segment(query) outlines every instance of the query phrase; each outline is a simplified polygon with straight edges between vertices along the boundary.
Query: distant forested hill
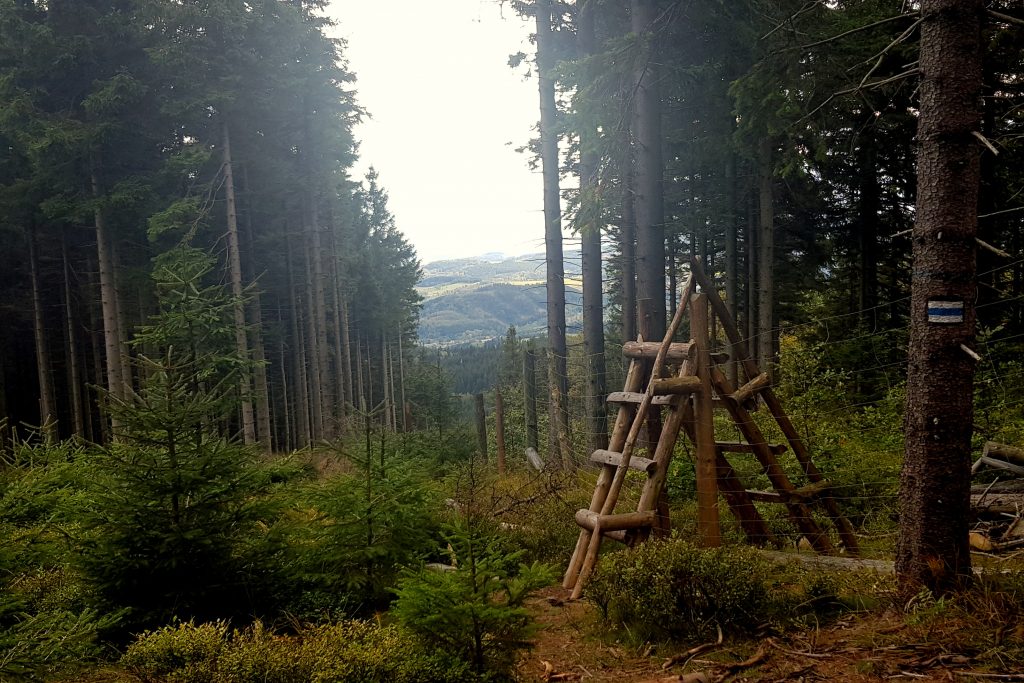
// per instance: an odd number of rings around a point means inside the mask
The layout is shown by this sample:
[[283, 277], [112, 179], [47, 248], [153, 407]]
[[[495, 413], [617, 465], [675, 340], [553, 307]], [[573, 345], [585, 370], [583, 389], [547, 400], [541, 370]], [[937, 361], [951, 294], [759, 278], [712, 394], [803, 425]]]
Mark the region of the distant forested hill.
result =
[[[504, 336], [509, 326], [514, 325], [522, 338], [544, 334], [546, 326], [546, 293], [543, 255], [534, 254], [517, 257], [490, 255], [472, 258], [433, 262], [423, 267], [424, 275], [417, 289], [424, 298], [420, 319], [419, 335], [422, 343], [440, 345], [483, 342]], [[570, 328], [580, 323], [580, 255], [578, 251], [568, 251], [565, 256], [567, 319]]]

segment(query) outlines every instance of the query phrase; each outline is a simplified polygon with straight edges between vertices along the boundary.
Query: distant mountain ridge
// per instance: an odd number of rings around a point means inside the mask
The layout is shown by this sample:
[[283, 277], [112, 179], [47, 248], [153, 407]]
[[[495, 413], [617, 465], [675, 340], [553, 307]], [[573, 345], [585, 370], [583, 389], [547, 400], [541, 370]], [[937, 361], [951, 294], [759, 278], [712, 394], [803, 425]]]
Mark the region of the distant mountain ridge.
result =
[[[509, 326], [514, 324], [521, 338], [542, 335], [546, 329], [546, 272], [543, 254], [530, 254], [514, 257], [497, 254], [488, 254], [476, 257], [439, 261], [426, 264], [417, 290], [424, 298], [420, 319], [419, 335], [421, 343], [432, 345], [449, 345], [486, 342], [504, 336]], [[581, 310], [580, 251], [575, 250], [564, 253], [568, 326], [578, 324]]]

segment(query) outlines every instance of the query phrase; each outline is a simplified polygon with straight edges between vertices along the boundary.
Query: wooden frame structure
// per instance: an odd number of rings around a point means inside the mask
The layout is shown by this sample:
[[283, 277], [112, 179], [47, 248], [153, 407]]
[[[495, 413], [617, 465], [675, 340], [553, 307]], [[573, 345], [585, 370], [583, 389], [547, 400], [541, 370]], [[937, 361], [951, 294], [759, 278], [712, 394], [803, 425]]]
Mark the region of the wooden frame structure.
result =
[[[647, 539], [652, 532], [663, 536], [668, 530], [667, 508], [662, 499], [669, 464], [681, 429], [695, 446], [699, 541], [706, 546], [720, 545], [719, 494], [726, 501], [750, 541], [761, 545], [774, 539], [754, 502], [783, 503], [789, 518], [818, 553], [832, 553], [836, 550], [827, 532], [811, 514], [811, 504], [819, 504], [832, 523], [845, 550], [854, 556], [859, 552], [852, 526], [839, 510], [827, 483], [772, 389], [770, 378], [747, 353], [746, 346], [728, 309], [698, 261], [694, 260], [679, 305], [661, 343], [640, 341], [624, 344], [623, 353], [630, 361], [623, 391], [610, 394], [607, 401], [620, 405], [608, 449], [595, 451], [589, 459], [601, 468], [589, 508], [575, 513], [581, 532], [562, 584], [577, 598], [596, 563], [602, 540], [607, 537], [631, 545]], [[729, 357], [711, 352], [709, 307], [723, 327], [746, 382], [734, 388], [718, 366]], [[743, 453], [754, 455], [772, 485], [772, 491], [749, 491], [724, 454]], [[634, 456], [638, 436], [653, 406], [667, 408], [659, 438], [651, 458]], [[647, 476], [635, 512], [614, 512], [628, 469], [643, 471]], [[760, 398], [785, 435], [787, 444], [769, 444], [749, 412]], [[714, 409], [720, 406], [726, 410], [745, 439], [739, 443], [715, 440]], [[797, 488], [778, 462], [779, 454], [791, 449], [808, 483]], [[690, 312], [690, 343], [672, 343], [687, 308]]]

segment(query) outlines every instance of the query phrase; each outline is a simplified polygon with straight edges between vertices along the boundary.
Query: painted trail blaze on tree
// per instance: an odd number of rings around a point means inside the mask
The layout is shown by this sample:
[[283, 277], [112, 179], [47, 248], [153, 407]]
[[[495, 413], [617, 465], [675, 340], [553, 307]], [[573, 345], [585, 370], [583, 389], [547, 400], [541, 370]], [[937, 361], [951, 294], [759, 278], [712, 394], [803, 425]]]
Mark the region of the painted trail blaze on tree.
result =
[[917, 215], [913, 235], [913, 260], [911, 332], [905, 419], [906, 446], [900, 493], [900, 534], [896, 563], [901, 585], [908, 593], [923, 587], [942, 593], [966, 584], [970, 576], [968, 529], [974, 362], [960, 346], [972, 344], [975, 325], [977, 207], [980, 175], [980, 146], [973, 134], [979, 130], [982, 71], [981, 23], [984, 4], [979, 0], [926, 0], [922, 2], [921, 67]]

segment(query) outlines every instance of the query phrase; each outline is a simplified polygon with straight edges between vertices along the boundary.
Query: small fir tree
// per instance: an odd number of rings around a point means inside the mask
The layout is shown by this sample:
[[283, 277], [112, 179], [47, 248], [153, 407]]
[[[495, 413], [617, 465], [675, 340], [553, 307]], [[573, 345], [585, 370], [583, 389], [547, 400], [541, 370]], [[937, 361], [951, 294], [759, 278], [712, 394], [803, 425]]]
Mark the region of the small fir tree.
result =
[[235, 353], [231, 320], [233, 302], [220, 285], [204, 284], [215, 263], [209, 255], [182, 242], [156, 259], [154, 274], [160, 312], [139, 330], [133, 342], [140, 389], [122, 400], [108, 396], [111, 411], [122, 426], [118, 442], [102, 452], [98, 458], [93, 503], [88, 515], [92, 537], [83, 556], [85, 569], [110, 607], [123, 606], [132, 610], [131, 622], [146, 624], [163, 622], [170, 618], [228, 616], [244, 609], [244, 560], [237, 555], [242, 540], [253, 534], [259, 514], [259, 494], [270, 484], [267, 471], [229, 435], [238, 403], [236, 377], [244, 361]]

